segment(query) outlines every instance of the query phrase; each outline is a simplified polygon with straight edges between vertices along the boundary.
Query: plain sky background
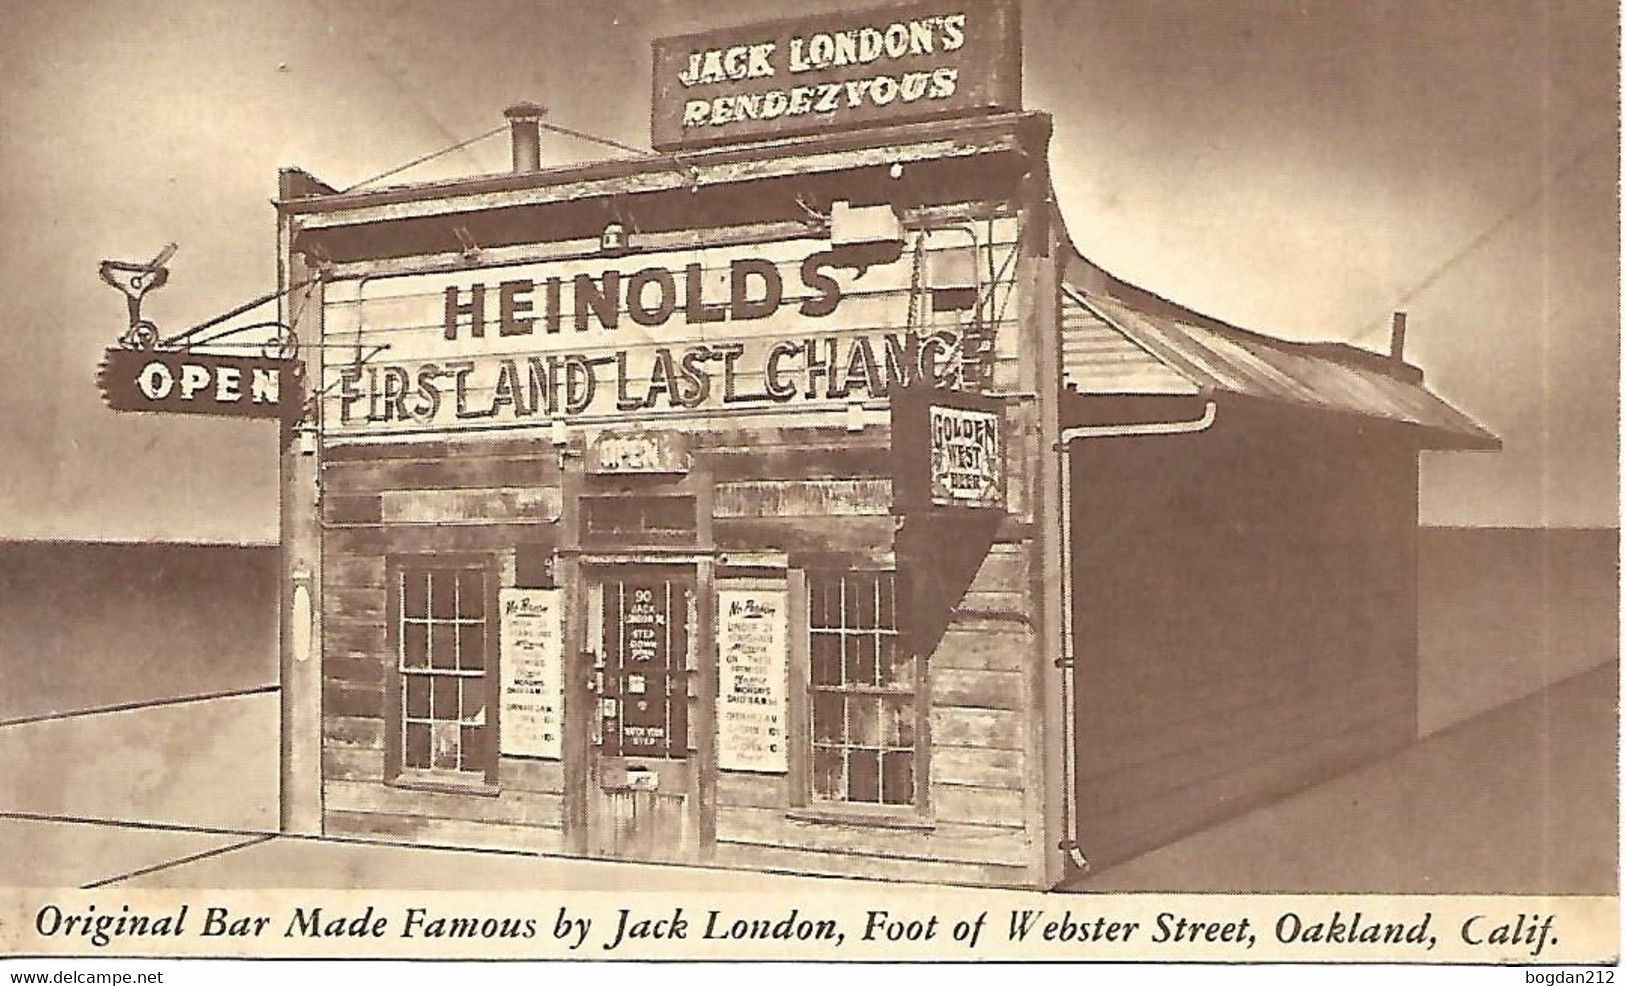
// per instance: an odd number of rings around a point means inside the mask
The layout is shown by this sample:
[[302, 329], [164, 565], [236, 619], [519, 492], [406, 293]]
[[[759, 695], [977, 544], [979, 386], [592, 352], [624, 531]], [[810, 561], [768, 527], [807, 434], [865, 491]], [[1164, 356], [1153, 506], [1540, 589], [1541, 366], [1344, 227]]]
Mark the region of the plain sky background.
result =
[[[1607, 0], [1026, 0], [1025, 104], [1054, 114], [1056, 187], [1074, 242], [1094, 262], [1162, 295], [1246, 327], [1291, 339], [1348, 340], [1383, 350], [1392, 308], [1410, 310], [1409, 360], [1424, 366], [1431, 387], [1504, 438], [1504, 452], [1423, 456], [1422, 521], [1439, 525], [1611, 526], [1617, 523], [1619, 308], [1617, 8]], [[9, 6], [1, 44], [0, 318], [9, 350], [0, 359], [0, 537], [275, 541], [277, 533], [275, 425], [171, 416], [117, 415], [101, 406], [94, 379], [101, 353], [125, 328], [123, 298], [96, 278], [100, 258], [146, 259], [168, 240], [179, 242], [169, 285], [150, 297], [145, 313], [172, 333], [274, 287], [276, 169], [297, 164], [340, 188], [501, 124], [502, 107], [524, 98], [549, 104], [554, 122], [646, 147], [652, 37], [848, 5], [830, 0], [593, 0], [433, 0], [62, 0]], [[507, 140], [499, 135], [390, 180], [424, 180], [506, 170]], [[617, 155], [591, 145], [548, 136], [543, 153], [554, 162]]]

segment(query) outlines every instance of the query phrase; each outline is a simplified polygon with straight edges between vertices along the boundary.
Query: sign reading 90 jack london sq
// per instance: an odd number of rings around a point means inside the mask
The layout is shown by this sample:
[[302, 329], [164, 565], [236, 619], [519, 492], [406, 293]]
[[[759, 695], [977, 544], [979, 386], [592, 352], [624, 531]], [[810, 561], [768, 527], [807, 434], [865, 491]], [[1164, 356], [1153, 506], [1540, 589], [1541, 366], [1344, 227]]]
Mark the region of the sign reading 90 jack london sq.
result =
[[905, 5], [792, 19], [657, 40], [654, 45], [652, 145], [667, 150], [776, 138], [982, 112], [1021, 109], [1019, 4], [1011, 0], [960, 0]]

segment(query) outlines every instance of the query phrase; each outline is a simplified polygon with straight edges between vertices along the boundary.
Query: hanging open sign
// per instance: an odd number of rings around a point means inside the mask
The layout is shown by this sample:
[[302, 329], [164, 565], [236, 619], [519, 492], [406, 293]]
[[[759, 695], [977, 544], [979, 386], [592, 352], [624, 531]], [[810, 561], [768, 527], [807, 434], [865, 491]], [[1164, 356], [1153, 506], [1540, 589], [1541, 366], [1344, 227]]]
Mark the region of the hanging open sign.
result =
[[99, 381], [106, 404], [117, 411], [184, 413], [231, 417], [290, 420], [299, 417], [302, 365], [297, 359], [114, 347], [108, 349], [100, 368]]

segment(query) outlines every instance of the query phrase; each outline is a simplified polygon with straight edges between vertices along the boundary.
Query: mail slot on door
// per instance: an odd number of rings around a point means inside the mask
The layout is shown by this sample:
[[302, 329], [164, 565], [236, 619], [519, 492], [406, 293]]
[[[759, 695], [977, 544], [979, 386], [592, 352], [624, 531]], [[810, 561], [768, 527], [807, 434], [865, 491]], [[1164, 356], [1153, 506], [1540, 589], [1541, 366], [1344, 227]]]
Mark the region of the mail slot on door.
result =
[[657, 791], [660, 787], [660, 775], [656, 770], [638, 765], [630, 765], [623, 762], [606, 762], [601, 770], [600, 779], [602, 789], [606, 791]]

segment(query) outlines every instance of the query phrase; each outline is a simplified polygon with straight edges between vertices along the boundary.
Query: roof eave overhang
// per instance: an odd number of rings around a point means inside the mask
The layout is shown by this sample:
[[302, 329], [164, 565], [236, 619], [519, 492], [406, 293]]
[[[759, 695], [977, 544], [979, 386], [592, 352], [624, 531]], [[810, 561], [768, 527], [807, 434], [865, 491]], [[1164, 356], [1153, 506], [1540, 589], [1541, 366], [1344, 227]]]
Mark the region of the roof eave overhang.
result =
[[[1407, 433], [1419, 451], [1501, 451], [1501, 440], [1485, 430], [1460, 431], [1424, 425], [1402, 419], [1298, 403], [1279, 401], [1202, 385], [1193, 393], [1081, 393], [1069, 390], [1064, 392], [1061, 414], [1063, 427], [1112, 423], [1135, 425], [1170, 418], [1192, 416], [1208, 401], [1218, 402], [1220, 407], [1232, 403], [1273, 407], [1294, 412], [1331, 416], [1364, 424], [1394, 428], [1396, 433]], [[1114, 416], [1108, 419], [1091, 408], [1110, 408]]]
[[581, 200], [587, 198], [694, 189], [739, 182], [843, 170], [870, 165], [906, 165], [923, 161], [1011, 154], [1042, 160], [1050, 130], [1050, 118], [1044, 113], [1024, 112], [959, 118], [713, 149], [574, 164], [521, 173], [510, 173], [361, 191], [324, 194], [315, 179], [298, 186], [310, 193], [282, 198], [275, 205], [309, 230]]
[[1420, 435], [1419, 448], [1432, 451], [1463, 451], [1500, 452], [1503, 447], [1502, 440], [1486, 431], [1472, 434], [1455, 432], [1432, 428], [1419, 428]]

